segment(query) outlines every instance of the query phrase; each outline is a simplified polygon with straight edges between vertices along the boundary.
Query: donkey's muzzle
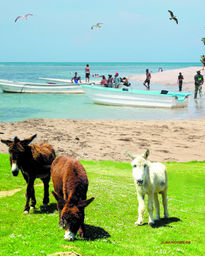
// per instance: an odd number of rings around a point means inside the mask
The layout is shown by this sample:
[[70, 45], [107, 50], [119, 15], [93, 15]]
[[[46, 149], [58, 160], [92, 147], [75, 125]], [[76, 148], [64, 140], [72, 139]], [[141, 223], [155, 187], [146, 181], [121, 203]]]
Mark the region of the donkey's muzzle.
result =
[[19, 172], [19, 168], [17, 164], [14, 162], [13, 161], [11, 171], [13, 175], [13, 176], [17, 176]]
[[137, 179], [137, 184], [140, 186], [142, 186], [143, 182], [143, 180], [139, 179], [138, 181]]
[[13, 176], [17, 176], [19, 172], [18, 170], [14, 170], [16, 171], [12, 171]]

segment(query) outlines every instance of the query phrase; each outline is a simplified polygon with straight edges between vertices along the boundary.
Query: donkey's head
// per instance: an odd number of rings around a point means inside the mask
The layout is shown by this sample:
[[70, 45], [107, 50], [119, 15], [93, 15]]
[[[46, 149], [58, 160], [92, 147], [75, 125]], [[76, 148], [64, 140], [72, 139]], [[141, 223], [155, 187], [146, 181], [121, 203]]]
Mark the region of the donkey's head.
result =
[[[133, 161], [131, 163], [133, 170], [133, 175], [137, 184], [137, 185], [142, 186], [144, 183], [146, 179], [146, 177], [148, 173], [148, 163], [147, 159], [149, 155], [149, 150], [148, 150], [143, 154], [138, 156], [134, 156], [132, 157]], [[132, 156], [131, 153], [130, 156]]]
[[52, 192], [55, 198], [58, 202], [59, 207], [62, 209], [60, 219], [60, 225], [62, 225], [65, 230], [64, 240], [74, 240], [77, 232], [82, 224], [84, 223], [84, 208], [90, 204], [94, 199], [94, 197], [91, 198], [87, 200], [82, 200], [76, 203], [69, 200], [64, 200], [60, 195], [55, 192]]
[[28, 145], [37, 135], [36, 134], [28, 138], [21, 141], [18, 137], [14, 137], [14, 139], [13, 141], [9, 140], [3, 140], [2, 138], [1, 142], [5, 144], [9, 147], [10, 160], [11, 166], [12, 166], [11, 171], [14, 176], [17, 176], [19, 172], [19, 167], [21, 160], [21, 159], [25, 152]]

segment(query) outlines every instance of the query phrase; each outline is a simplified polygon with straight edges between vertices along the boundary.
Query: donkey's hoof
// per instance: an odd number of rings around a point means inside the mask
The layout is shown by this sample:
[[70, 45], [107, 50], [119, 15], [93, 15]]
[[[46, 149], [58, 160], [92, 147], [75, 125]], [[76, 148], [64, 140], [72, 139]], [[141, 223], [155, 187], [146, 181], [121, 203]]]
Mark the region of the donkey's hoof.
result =
[[136, 221], [135, 224], [137, 226], [141, 226], [142, 224], [142, 222]]
[[67, 231], [65, 231], [64, 240], [69, 241], [74, 241], [75, 237], [75, 234], [71, 232]]
[[149, 224], [151, 226], [152, 226], [156, 223], [153, 221], [149, 221], [148, 225]]
[[35, 207], [30, 207], [30, 213], [34, 213], [35, 211]]
[[26, 215], [30, 213], [28, 212], [30, 211], [26, 210], [22, 213]]

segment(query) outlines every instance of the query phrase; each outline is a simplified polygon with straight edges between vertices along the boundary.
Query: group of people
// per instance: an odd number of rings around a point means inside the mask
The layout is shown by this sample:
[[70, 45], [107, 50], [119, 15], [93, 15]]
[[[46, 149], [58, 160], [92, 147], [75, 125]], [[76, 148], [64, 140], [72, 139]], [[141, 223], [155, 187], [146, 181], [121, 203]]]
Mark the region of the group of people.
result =
[[[200, 71], [197, 71], [197, 73], [194, 77], [195, 86], [194, 99], [198, 98], [197, 97], [198, 92], [200, 97], [202, 96], [202, 85], [204, 82], [204, 78]], [[148, 89], [146, 90], [150, 90], [150, 85], [151, 75], [148, 69], [146, 69], [146, 78], [143, 84]], [[184, 78], [181, 72], [179, 72], [178, 79], [178, 84], [179, 92], [183, 91], [182, 90], [182, 87]], [[205, 55], [204, 57], [204, 65], [205, 63]]]
[[119, 73], [116, 73], [113, 79], [112, 75], [108, 75], [108, 76], [107, 80], [106, 78], [103, 74], [101, 82], [101, 86], [113, 88], [119, 88], [121, 83], [126, 86], [129, 86], [130, 85], [127, 78], [125, 77], [121, 78], [119, 75]]
[[[121, 78], [119, 75], [119, 73], [115, 73], [115, 75], [113, 79], [112, 75], [108, 75], [108, 76], [107, 80], [106, 78], [103, 74], [101, 77], [102, 77], [101, 83], [100, 81], [101, 86], [106, 87], [115, 88], [119, 88], [121, 83], [126, 86], [129, 86], [130, 84], [127, 78], [125, 77]], [[195, 87], [194, 98], [196, 99], [197, 97], [198, 92], [201, 97], [202, 95], [202, 85], [204, 82], [204, 78], [200, 71], [197, 71], [197, 73], [194, 77]], [[146, 78], [143, 84], [147, 89], [148, 90], [150, 90], [150, 86], [151, 74], [149, 71], [149, 69], [146, 69]], [[87, 64], [85, 68], [85, 82], [88, 83], [90, 82], [90, 71], [89, 64]], [[181, 72], [179, 72], [178, 79], [178, 84], [179, 92], [181, 92], [184, 78]], [[72, 77], [71, 82], [77, 83], [81, 83], [81, 77], [77, 75], [79, 74], [76, 71], [75, 74], [73, 78]], [[205, 57], [203, 54], [204, 66], [205, 64]]]
[[[204, 78], [202, 74], [201, 75], [201, 71], [197, 71], [197, 73], [194, 77], [195, 89], [194, 95], [194, 99], [198, 98], [197, 97], [198, 92], [199, 94], [199, 96], [202, 97], [202, 86], [204, 82]], [[184, 77], [183, 76], [181, 72], [180, 72], [178, 78], [178, 82], [179, 90], [181, 93], [182, 89], [182, 86]]]
[[[90, 82], [90, 71], [89, 64], [87, 64], [85, 68], [85, 82], [88, 83]], [[71, 80], [72, 83], [77, 83], [75, 84], [79, 83], [82, 83], [80, 75], [79, 77], [77, 72], [75, 72], [75, 74], [73, 78]]]
[[[100, 81], [101, 86], [113, 88], [119, 88], [119, 87], [121, 83], [126, 86], [128, 86], [131, 84], [128, 82], [128, 78], [124, 77], [122, 79], [119, 75], [119, 73], [116, 73], [113, 79], [112, 75], [108, 75], [108, 76], [107, 80], [106, 77], [104, 75], [100, 76], [99, 75], [96, 77], [102, 77], [101, 83]], [[90, 82], [90, 71], [89, 66], [87, 63], [85, 70], [85, 82], [88, 83]], [[75, 74], [73, 78], [71, 80], [72, 83], [82, 83], [81, 78], [76, 71]]]
[[101, 85], [105, 87], [110, 87], [110, 88], [114, 87], [115, 88], [119, 88], [121, 81], [120, 76], [119, 78], [119, 73], [116, 73], [113, 79], [112, 75], [108, 75], [108, 79], [106, 79], [106, 77], [104, 75], [102, 76]]

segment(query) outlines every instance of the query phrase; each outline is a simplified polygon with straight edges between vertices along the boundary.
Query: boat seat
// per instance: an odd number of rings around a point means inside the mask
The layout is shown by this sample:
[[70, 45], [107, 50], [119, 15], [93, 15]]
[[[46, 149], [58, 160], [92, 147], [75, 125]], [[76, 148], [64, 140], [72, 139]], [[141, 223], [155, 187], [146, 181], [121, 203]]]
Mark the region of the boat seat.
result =
[[167, 94], [169, 92], [166, 90], [161, 90], [161, 93], [159, 94]]

